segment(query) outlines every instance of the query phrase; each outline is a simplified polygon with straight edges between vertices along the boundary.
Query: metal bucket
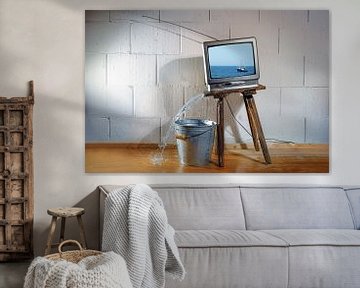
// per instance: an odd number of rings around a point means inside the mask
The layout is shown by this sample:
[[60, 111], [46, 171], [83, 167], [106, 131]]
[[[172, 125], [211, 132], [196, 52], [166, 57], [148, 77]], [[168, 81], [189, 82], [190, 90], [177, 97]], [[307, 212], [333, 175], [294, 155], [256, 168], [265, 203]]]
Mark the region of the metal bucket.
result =
[[184, 165], [197, 166], [204, 166], [208, 165], [210, 160], [213, 146], [214, 138], [214, 134], [216, 123], [212, 121], [199, 119], [179, 119], [175, 121], [175, 134], [177, 141], [177, 146], [178, 154], [180, 162]]

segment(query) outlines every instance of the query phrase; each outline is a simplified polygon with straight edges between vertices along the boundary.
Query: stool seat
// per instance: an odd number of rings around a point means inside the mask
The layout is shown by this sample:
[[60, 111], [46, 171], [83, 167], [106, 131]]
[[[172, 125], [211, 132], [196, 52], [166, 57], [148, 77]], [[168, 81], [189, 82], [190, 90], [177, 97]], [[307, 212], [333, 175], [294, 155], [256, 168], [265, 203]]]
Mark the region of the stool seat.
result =
[[47, 211], [48, 214], [52, 216], [59, 217], [72, 217], [84, 214], [85, 212], [84, 208], [76, 207], [59, 207], [57, 208], [49, 208]]

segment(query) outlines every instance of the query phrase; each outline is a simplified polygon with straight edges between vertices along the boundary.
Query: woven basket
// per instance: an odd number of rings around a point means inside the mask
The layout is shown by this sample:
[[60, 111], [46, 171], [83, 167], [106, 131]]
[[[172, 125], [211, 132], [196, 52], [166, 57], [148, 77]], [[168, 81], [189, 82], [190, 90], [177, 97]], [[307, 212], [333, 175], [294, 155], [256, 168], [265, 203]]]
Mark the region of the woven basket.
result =
[[[61, 243], [58, 248], [59, 253], [55, 253], [46, 256], [44, 257], [50, 260], [65, 260], [70, 262], [77, 263], [86, 257], [90, 256], [94, 256], [102, 254], [100, 251], [83, 249], [81, 245], [78, 241], [74, 240], [66, 240]], [[76, 244], [79, 248], [79, 250], [67, 251], [63, 252], [62, 249], [63, 245], [67, 244], [69, 243]]]

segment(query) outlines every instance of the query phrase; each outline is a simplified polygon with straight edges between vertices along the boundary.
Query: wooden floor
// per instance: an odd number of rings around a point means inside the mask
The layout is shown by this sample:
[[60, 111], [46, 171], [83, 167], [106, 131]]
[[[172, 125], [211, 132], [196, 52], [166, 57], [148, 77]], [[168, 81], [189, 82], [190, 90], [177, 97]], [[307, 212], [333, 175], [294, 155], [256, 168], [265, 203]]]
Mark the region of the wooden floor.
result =
[[156, 145], [148, 144], [86, 144], [85, 155], [85, 160], [86, 172], [93, 173], [203, 173], [329, 173], [329, 150], [328, 145], [318, 144], [269, 144], [269, 149], [272, 160], [272, 164], [265, 164], [262, 153], [254, 150], [252, 145], [248, 146], [241, 145], [227, 145], [225, 152], [225, 167], [217, 167], [216, 162], [217, 156], [214, 153], [211, 164], [206, 167], [202, 167], [186, 166], [179, 164], [176, 147], [175, 145], [167, 146], [165, 150], [164, 157], [165, 161], [160, 165], [153, 164], [153, 160], [154, 156], [157, 152]]

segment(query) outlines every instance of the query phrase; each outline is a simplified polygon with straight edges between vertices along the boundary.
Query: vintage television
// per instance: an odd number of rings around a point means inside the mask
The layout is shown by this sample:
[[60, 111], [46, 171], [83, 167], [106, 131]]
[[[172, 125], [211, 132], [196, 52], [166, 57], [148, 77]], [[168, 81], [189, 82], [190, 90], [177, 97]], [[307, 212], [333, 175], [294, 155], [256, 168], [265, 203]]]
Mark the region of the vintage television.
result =
[[248, 37], [246, 38], [242, 38], [203, 42], [203, 54], [205, 74], [205, 80], [208, 91], [218, 90], [235, 89], [241, 87], [256, 87], [260, 76], [256, 37]]

